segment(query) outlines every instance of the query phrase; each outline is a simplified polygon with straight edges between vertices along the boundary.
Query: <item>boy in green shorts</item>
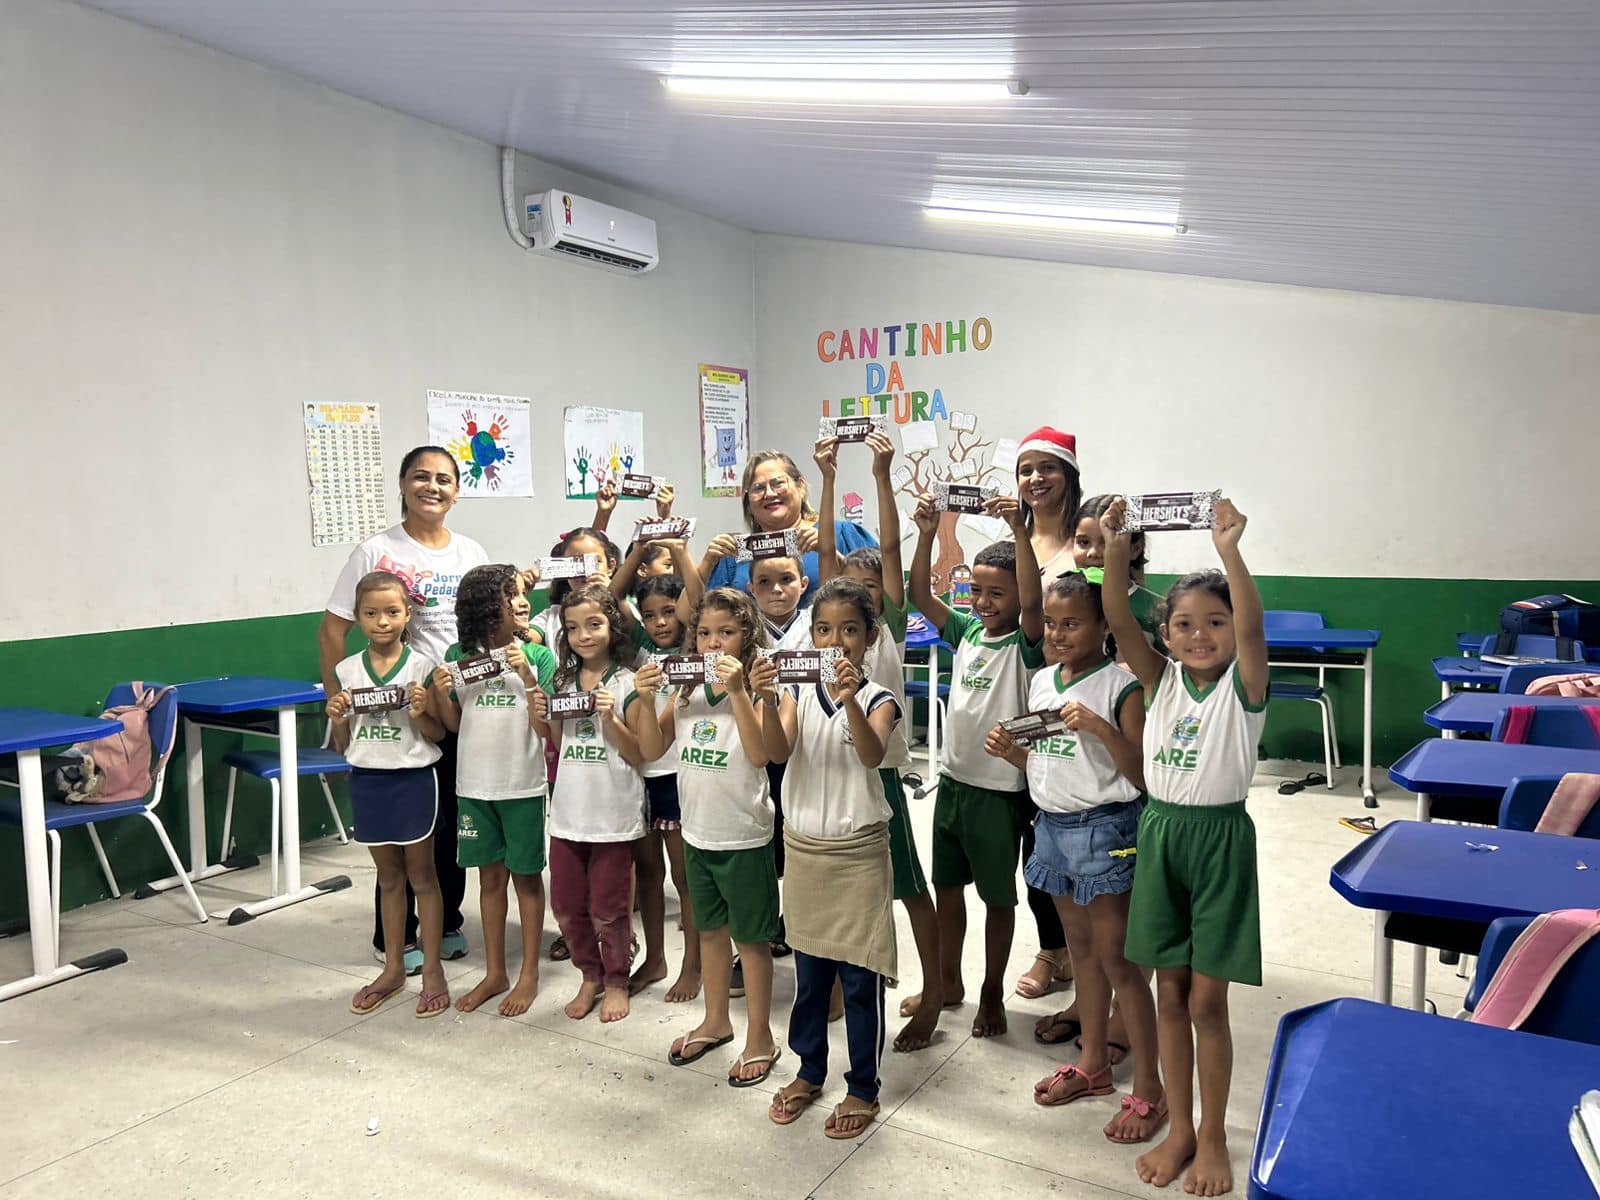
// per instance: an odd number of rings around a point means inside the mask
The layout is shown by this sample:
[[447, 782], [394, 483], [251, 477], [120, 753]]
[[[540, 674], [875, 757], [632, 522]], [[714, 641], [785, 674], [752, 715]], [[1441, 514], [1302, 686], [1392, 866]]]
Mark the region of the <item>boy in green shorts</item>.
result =
[[974, 1037], [996, 1036], [1006, 1030], [1002, 980], [1010, 952], [1018, 894], [1016, 880], [1023, 827], [1029, 812], [1024, 774], [1009, 763], [986, 754], [985, 740], [998, 723], [1026, 711], [1030, 673], [1043, 666], [1042, 589], [1037, 563], [1017, 499], [999, 495], [987, 503], [988, 513], [1007, 522], [1015, 541], [990, 544], [972, 560], [972, 615], [951, 610], [933, 593], [930, 577], [933, 540], [944, 514], [935, 509], [931, 494], [923, 493], [913, 517], [919, 533], [910, 574], [911, 603], [940, 628], [943, 641], [955, 647], [946, 730], [934, 816], [932, 867], [944, 978], [943, 1003], [948, 1007], [960, 1004], [965, 994], [960, 965], [966, 922], [964, 887], [972, 882], [986, 906], [984, 978], [972, 1030]]

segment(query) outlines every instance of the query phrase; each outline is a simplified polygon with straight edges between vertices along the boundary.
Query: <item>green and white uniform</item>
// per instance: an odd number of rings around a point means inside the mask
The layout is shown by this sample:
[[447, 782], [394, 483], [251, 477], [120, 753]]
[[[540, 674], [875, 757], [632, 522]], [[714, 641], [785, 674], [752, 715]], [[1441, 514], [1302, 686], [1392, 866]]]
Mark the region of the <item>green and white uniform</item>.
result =
[[1150, 796], [1170, 805], [1211, 807], [1244, 801], [1257, 765], [1259, 740], [1266, 720], [1266, 703], [1249, 705], [1234, 662], [1213, 684], [1197, 686], [1178, 662], [1170, 660], [1148, 705], [1144, 737], [1146, 784]]
[[867, 648], [862, 665], [866, 677], [892, 694], [902, 716], [895, 726], [880, 768], [899, 770], [909, 765], [910, 756], [905, 717], [908, 711], [905, 693], [904, 653], [907, 625], [907, 612], [905, 606], [897, 606], [885, 595], [877, 639]]
[[765, 769], [754, 766], [744, 752], [729, 695], [713, 696], [712, 685], [702, 684], [690, 691], [688, 703], [681, 706], [674, 697], [675, 737], [671, 757], [677, 771], [684, 841], [699, 849], [714, 851], [739, 850], [770, 845], [774, 828], [774, 810]]
[[[1070, 730], [1029, 746], [1026, 775], [1029, 791], [1034, 804], [1042, 810], [1061, 813], [1083, 812], [1099, 806], [1133, 801], [1142, 794], [1118, 771], [1108, 746], [1096, 735], [1081, 736]], [[1030, 711], [1058, 711], [1068, 703], [1077, 702], [1118, 727], [1123, 704], [1131, 699], [1138, 703], [1140, 685], [1130, 671], [1108, 660], [1097, 667], [1064, 683], [1060, 666], [1034, 676], [1027, 703]]]
[[986, 753], [983, 745], [994, 726], [1027, 710], [1030, 674], [1044, 665], [1041, 642], [1029, 642], [1021, 628], [995, 638], [988, 638], [978, 617], [952, 610], [941, 635], [947, 644], [956, 647], [948, 703], [948, 715], [941, 772], [962, 783], [1001, 792], [1017, 792], [1024, 789], [1024, 771]]
[[[796, 707], [797, 735], [784, 780], [784, 822], [806, 837], [826, 840], [847, 838], [871, 826], [886, 824], [893, 816], [877, 771], [861, 764], [843, 705], [831, 700], [823, 683], [791, 685]], [[867, 715], [885, 704], [895, 705], [897, 725], [900, 711], [891, 692], [870, 681], [864, 681], [857, 693], [856, 702]]]
[[[462, 709], [457, 750], [457, 795], [487, 802], [545, 795], [547, 783], [543, 741], [530, 726], [525, 684], [516, 672], [509, 670], [451, 693]], [[540, 688], [550, 688], [557, 665], [553, 654], [548, 648], [530, 643], [521, 647]], [[453, 644], [446, 653], [446, 662], [472, 657]]]
[[[549, 835], [576, 842], [595, 843], [630, 841], [645, 836], [645, 788], [640, 771], [624, 759], [615, 741], [610, 716], [598, 714], [562, 720], [555, 792], [550, 799]], [[632, 670], [613, 666], [598, 684], [612, 694], [618, 719], [625, 720], [629, 706], [640, 703]], [[578, 694], [576, 682], [563, 689], [561, 695]]]
[[[349, 715], [350, 743], [343, 757], [354, 767], [392, 770], [426, 767], [438, 761], [441, 752], [437, 744], [421, 735], [408, 707], [386, 712]], [[412, 684], [428, 685], [435, 667], [427, 657], [405, 645], [395, 666], [385, 675], [380, 676], [374, 671], [367, 651], [345, 658], [334, 668], [337, 681], [344, 690], [392, 685], [402, 686], [408, 694]]]

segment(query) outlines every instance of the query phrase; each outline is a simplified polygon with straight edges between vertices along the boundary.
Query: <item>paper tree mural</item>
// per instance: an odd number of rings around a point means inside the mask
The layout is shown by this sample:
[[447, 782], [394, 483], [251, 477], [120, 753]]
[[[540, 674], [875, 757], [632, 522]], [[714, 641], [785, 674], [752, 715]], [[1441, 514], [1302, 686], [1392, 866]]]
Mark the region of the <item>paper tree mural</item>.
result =
[[[977, 485], [1009, 482], [1009, 476], [984, 462], [981, 452], [994, 443], [990, 440], [981, 439], [977, 430], [953, 432], [949, 442], [941, 448], [907, 453], [893, 478], [897, 494], [907, 496], [907, 511], [914, 510], [918, 496], [938, 481]], [[956, 524], [959, 514], [943, 513], [938, 527], [936, 551], [932, 569], [934, 592], [942, 592], [948, 585], [951, 570], [964, 561], [964, 553], [957, 536]], [[942, 450], [945, 461], [937, 462], [933, 457]]]

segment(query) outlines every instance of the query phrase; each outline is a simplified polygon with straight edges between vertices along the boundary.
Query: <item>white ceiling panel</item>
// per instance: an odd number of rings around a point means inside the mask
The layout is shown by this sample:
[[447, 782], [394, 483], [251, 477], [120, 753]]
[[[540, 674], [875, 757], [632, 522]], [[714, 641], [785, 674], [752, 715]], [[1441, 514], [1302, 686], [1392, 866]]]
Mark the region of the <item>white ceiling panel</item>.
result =
[[[638, 189], [755, 231], [1600, 313], [1600, 5], [1590, 0], [1117, 0], [1099, 3], [994, 3], [756, 0], [425, 3], [418, 0], [96, 0], [99, 8], [484, 139]], [[669, 94], [660, 77], [691, 63], [752, 71], [1008, 77], [1026, 81], [1027, 95], [963, 107], [761, 104], [691, 100]], [[935, 199], [1171, 212], [1189, 231], [1169, 239], [954, 226], [927, 219], [922, 206]]]

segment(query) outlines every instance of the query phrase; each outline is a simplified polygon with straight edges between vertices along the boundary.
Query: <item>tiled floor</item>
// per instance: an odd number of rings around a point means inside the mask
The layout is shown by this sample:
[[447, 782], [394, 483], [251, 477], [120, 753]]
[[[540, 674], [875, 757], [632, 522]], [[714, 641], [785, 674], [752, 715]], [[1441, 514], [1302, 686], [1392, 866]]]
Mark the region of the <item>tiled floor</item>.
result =
[[[363, 849], [323, 843], [306, 848], [307, 878], [349, 873], [355, 887], [239, 926], [195, 924], [180, 895], [105, 903], [68, 914], [62, 939], [68, 958], [116, 944], [128, 951], [128, 965], [0, 1005], [0, 1196], [365, 1196], [384, 1191], [463, 1196], [649, 1196], [711, 1193], [787, 1196], [1044, 1194], [1092, 1198], [1156, 1194], [1133, 1175], [1134, 1150], [1109, 1145], [1098, 1130], [1115, 1108], [1114, 1095], [1047, 1111], [1030, 1102], [1030, 1085], [1057, 1061], [1031, 1038], [1032, 1021], [1066, 999], [1009, 1000], [1010, 1032], [987, 1042], [970, 1038], [971, 1005], [947, 1014], [933, 1047], [912, 1055], [889, 1054], [883, 1066], [884, 1117], [855, 1143], [822, 1137], [823, 1105], [783, 1130], [764, 1115], [772, 1089], [794, 1077], [791, 1057], [781, 1060], [771, 1088], [732, 1092], [724, 1080], [737, 1043], [684, 1070], [665, 1062], [669, 1040], [697, 1022], [698, 1005], [668, 1006], [654, 988], [621, 1024], [568, 1020], [560, 1009], [577, 982], [568, 965], [547, 964], [540, 997], [525, 1017], [507, 1021], [489, 1012], [417, 1022], [408, 1003], [362, 1018], [348, 1012], [349, 995], [377, 970], [366, 948], [373, 871]], [[1353, 776], [1338, 789], [1277, 796], [1279, 777], [1304, 768], [1265, 763], [1250, 801], [1260, 841], [1266, 985], [1233, 991], [1236, 1073], [1228, 1120], [1241, 1196], [1275, 1021], [1286, 1010], [1336, 996], [1368, 993], [1371, 922], [1330, 891], [1327, 868], [1358, 839], [1334, 822], [1362, 811]], [[212, 910], [261, 886], [261, 870], [206, 882], [201, 893]], [[1435, 962], [1429, 992], [1450, 1012], [1465, 984]], [[0, 941], [0, 978], [27, 972], [27, 942]], [[1034, 951], [1031, 922], [1022, 914], [1010, 978], [1027, 965]], [[917, 988], [914, 950], [902, 916], [903, 995]], [[448, 971], [458, 995], [482, 969], [477, 951]], [[774, 1010], [786, 1014], [794, 976], [780, 961]], [[1408, 815], [1407, 797], [1386, 791], [1380, 821]], [[968, 936], [969, 995], [976, 991], [980, 949]], [[924, 849], [932, 803], [913, 805]], [[834, 1062], [844, 1060], [843, 1027], [834, 1027]], [[468, 936], [479, 945], [471, 894]]]

